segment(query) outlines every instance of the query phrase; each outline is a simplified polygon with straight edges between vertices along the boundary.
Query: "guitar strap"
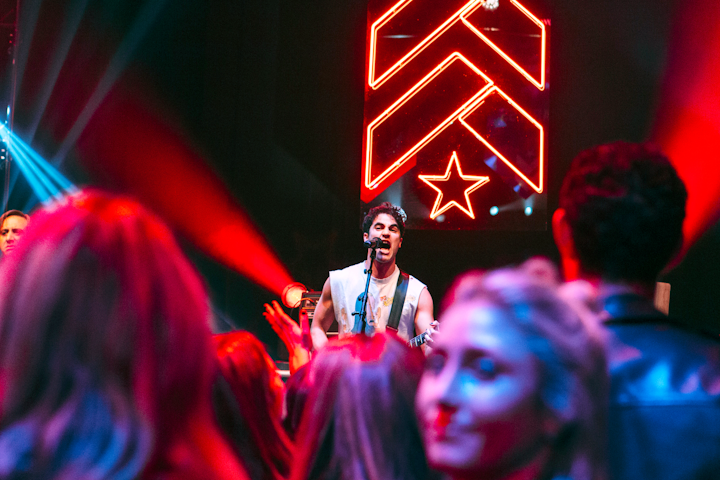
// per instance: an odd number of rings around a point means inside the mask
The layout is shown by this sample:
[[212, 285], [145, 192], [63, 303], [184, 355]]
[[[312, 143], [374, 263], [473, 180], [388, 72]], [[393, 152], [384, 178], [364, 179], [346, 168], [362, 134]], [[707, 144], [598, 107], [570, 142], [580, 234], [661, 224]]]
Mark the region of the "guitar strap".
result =
[[409, 283], [409, 276], [407, 273], [400, 271], [391, 309], [386, 327], [397, 332], [404, 304]]

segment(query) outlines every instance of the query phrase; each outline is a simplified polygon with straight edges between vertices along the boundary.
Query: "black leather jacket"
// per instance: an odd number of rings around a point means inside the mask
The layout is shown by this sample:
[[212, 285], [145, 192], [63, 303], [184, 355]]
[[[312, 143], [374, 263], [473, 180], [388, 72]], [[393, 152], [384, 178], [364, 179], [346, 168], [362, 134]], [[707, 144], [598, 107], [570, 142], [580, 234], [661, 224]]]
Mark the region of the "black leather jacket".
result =
[[720, 479], [720, 339], [684, 328], [653, 308], [652, 303], [634, 294], [620, 294], [603, 299], [604, 306], [611, 318], [605, 322], [608, 329], [608, 357], [611, 379], [609, 422], [609, 473], [612, 480], [628, 479], [679, 480]]

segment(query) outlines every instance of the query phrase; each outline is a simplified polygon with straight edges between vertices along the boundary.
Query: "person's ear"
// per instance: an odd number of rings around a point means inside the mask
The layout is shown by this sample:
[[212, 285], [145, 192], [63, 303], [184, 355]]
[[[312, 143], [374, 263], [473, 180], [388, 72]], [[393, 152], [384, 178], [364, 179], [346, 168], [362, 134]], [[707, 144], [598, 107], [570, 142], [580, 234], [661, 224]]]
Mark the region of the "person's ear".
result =
[[562, 208], [558, 208], [554, 213], [552, 219], [552, 230], [554, 241], [563, 260], [576, 260], [577, 256], [571, 228], [567, 220], [567, 212]]
[[401, 236], [399, 241], [398, 248], [399, 249], [402, 245], [402, 243], [403, 237]]
[[553, 215], [552, 222], [553, 237], [561, 257], [561, 263], [563, 275], [565, 281], [570, 281], [582, 278], [582, 271], [575, 244], [572, 233], [572, 229], [567, 218], [567, 213], [563, 208], [558, 208]]
[[369, 238], [369, 234], [367, 233], [363, 233], [363, 241], [367, 241]]

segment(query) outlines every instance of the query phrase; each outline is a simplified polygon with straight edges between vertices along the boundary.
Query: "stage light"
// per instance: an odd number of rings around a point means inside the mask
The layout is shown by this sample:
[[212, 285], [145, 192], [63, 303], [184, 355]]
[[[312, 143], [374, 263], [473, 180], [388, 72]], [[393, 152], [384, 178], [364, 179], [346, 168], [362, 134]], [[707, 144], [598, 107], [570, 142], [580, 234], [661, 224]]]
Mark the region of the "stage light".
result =
[[37, 198], [44, 204], [50, 203], [54, 199], [60, 199], [66, 193], [74, 193], [78, 190], [73, 184], [13, 132], [8, 129], [6, 125], [0, 125], [0, 136], [7, 146], [7, 148], [19, 169], [25, 177]]
[[492, 11], [496, 10], [499, 6], [499, 0], [485, 0], [483, 3], [483, 7], [485, 10]]
[[281, 298], [284, 305], [289, 308], [295, 308], [299, 307], [303, 299], [303, 295], [308, 291], [306, 287], [303, 284], [296, 282], [287, 285], [283, 290]]
[[499, 208], [496, 206], [492, 206], [489, 211], [490, 215], [495, 216], [499, 213]]
[[532, 215], [533, 211], [532, 207], [528, 206], [524, 208], [524, 212], [527, 217], [528, 216]]
[[688, 194], [684, 226], [683, 254], [720, 220], [720, 164], [717, 160], [720, 156], [720, 90], [718, 86], [718, 73], [720, 69], [720, 37], [717, 33], [720, 26], [720, 3], [716, 0], [701, 0], [692, 4], [692, 8], [679, 9], [672, 30], [678, 33], [669, 44], [667, 65], [662, 83], [663, 88], [658, 97], [660, 101], [656, 110], [657, 116], [650, 140], [659, 145], [670, 159], [687, 188]]
[[[163, 113], [151, 110], [144, 99], [153, 96], [138, 87], [131, 92], [113, 90], [92, 118], [78, 144], [79, 155], [88, 172], [98, 185], [131, 194], [157, 213], [180, 235], [215, 260], [279, 297], [285, 287], [294, 280], [268, 240], [201, 155], [187, 142], [188, 135], [168, 124]], [[141, 172], [157, 172], [153, 176]]]

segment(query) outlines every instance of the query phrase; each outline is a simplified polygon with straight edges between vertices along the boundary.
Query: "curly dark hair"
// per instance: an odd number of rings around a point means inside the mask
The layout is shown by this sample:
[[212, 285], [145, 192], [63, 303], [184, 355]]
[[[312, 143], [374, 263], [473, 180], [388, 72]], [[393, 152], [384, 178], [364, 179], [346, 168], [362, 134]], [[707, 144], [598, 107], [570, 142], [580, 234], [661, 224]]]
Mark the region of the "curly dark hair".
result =
[[588, 273], [599, 275], [606, 280], [652, 282], [682, 244], [682, 231], [687, 195], [685, 186], [667, 157], [657, 147], [644, 143], [614, 142], [584, 151], [573, 160], [560, 191], [560, 207], [565, 210], [581, 266]]
[[370, 209], [363, 219], [362, 226], [363, 233], [369, 234], [369, 231], [376, 217], [380, 214], [387, 214], [393, 217], [396, 221], [398, 225], [401, 237], [404, 237], [405, 227], [405, 220], [406, 216], [401, 207], [393, 205], [389, 202], [385, 202]]

